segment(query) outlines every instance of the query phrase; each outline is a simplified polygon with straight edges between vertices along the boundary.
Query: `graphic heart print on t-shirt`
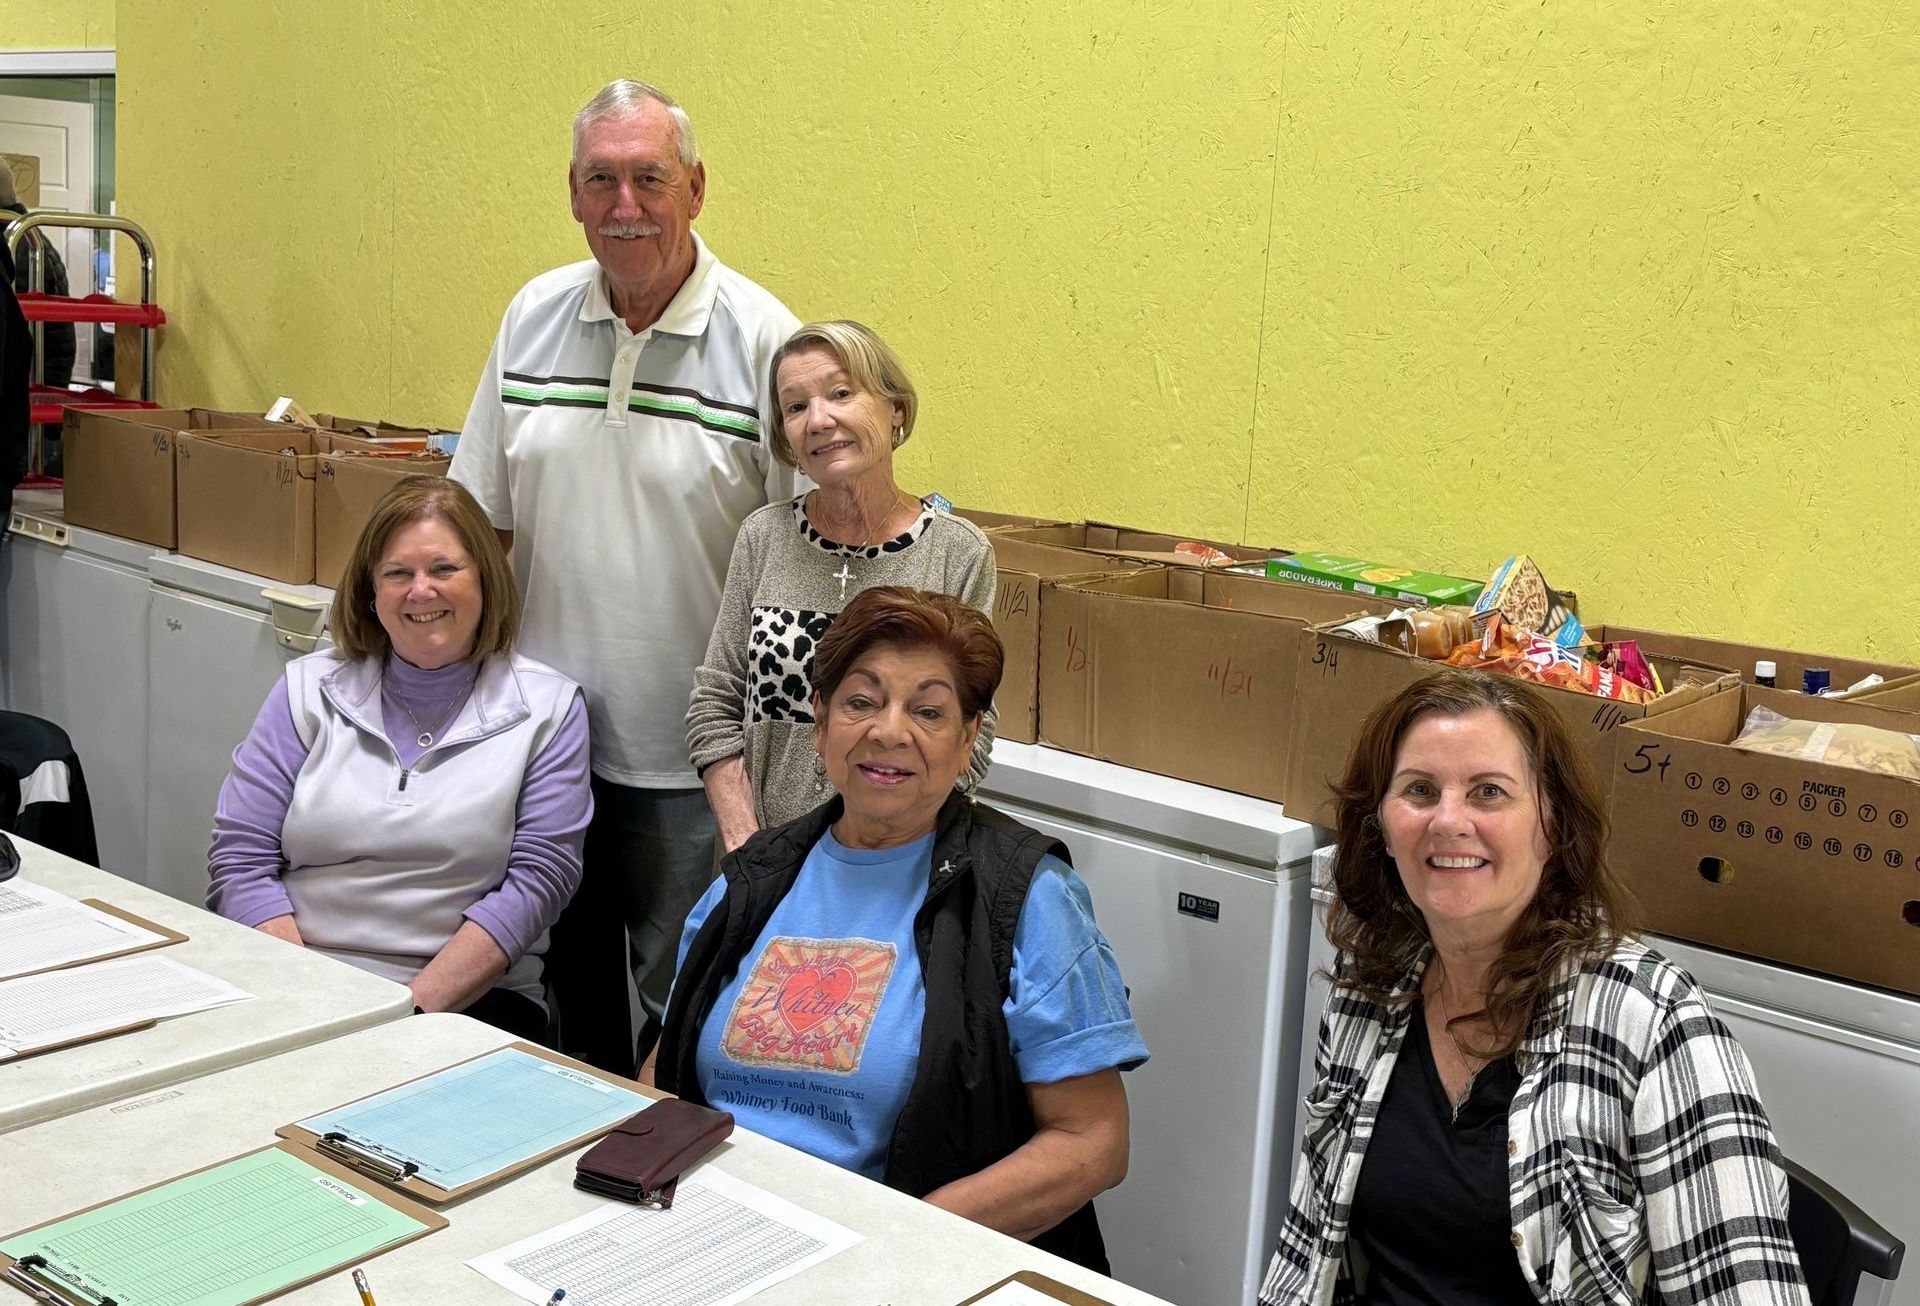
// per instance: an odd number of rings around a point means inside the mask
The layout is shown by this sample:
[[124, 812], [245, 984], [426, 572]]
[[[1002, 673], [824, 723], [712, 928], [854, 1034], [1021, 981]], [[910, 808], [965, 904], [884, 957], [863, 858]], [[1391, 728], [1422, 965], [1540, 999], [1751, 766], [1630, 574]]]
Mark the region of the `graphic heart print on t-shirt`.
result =
[[780, 935], [772, 939], [753, 962], [728, 1015], [721, 1039], [721, 1052], [736, 1064], [848, 1074], [857, 1071], [898, 957], [895, 943], [856, 938], [823, 940]]
[[806, 1033], [840, 1010], [854, 989], [856, 977], [852, 968], [843, 963], [836, 962], [826, 967], [806, 966], [793, 970], [781, 986], [776, 1007], [788, 1025], [797, 1033]]

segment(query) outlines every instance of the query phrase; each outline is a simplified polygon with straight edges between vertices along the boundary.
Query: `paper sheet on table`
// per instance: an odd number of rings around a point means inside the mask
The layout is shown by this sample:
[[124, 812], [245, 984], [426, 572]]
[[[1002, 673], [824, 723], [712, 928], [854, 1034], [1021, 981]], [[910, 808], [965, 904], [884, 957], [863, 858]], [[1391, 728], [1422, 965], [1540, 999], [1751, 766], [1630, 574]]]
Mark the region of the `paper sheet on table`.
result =
[[650, 1098], [516, 1049], [504, 1049], [297, 1123], [315, 1134], [340, 1132], [356, 1143], [416, 1164], [419, 1177], [443, 1189], [453, 1189], [513, 1167], [581, 1135], [613, 1125], [650, 1105]]
[[249, 1000], [253, 996], [224, 981], [162, 957], [146, 954], [0, 981], [0, 1059], [151, 1019], [164, 1019]]
[[707, 1165], [680, 1179], [671, 1209], [663, 1211], [611, 1202], [582, 1217], [467, 1263], [526, 1302], [545, 1303], [557, 1287], [583, 1306], [733, 1306], [863, 1240], [863, 1236]]
[[113, 916], [40, 885], [15, 880], [0, 885], [0, 980], [166, 943], [167, 937]]
[[31, 1254], [45, 1256], [51, 1275], [92, 1295], [145, 1306], [240, 1306], [379, 1251], [429, 1228], [363, 1191], [279, 1149], [266, 1149], [0, 1242], [0, 1251], [16, 1259]]

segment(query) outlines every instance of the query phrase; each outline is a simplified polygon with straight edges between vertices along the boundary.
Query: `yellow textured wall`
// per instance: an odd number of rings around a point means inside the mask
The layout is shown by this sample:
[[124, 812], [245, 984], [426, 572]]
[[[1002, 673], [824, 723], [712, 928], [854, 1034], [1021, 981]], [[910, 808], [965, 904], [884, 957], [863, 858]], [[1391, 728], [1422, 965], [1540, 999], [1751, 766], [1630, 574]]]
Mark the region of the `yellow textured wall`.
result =
[[1920, 19], [1909, 4], [1798, 7], [1682, 2], [1356, 5], [1330, 0], [1203, 4], [709, 4], [650, 10], [552, 3], [460, 7], [354, 0], [305, 7], [209, 0], [193, 6], [130, 4], [120, 13], [121, 205], [157, 236], [169, 312], [160, 376], [164, 399], [236, 406], [291, 392], [311, 407], [458, 424], [505, 301], [530, 274], [586, 254], [563, 191], [568, 115], [607, 78], [630, 73], [662, 81], [692, 109], [712, 176], [702, 232], [718, 252], [807, 316], [864, 317], [900, 347], [923, 385], [923, 424], [902, 458], [906, 483], [985, 508], [1113, 519], [1253, 542], [1336, 549], [1474, 574], [1524, 548], [1596, 618], [1920, 659], [1920, 592], [1905, 582], [1920, 330], [1916, 325]]
[[13, 51], [49, 49], [101, 49], [114, 47], [116, 32], [116, 0], [0, 0], [0, 50]]

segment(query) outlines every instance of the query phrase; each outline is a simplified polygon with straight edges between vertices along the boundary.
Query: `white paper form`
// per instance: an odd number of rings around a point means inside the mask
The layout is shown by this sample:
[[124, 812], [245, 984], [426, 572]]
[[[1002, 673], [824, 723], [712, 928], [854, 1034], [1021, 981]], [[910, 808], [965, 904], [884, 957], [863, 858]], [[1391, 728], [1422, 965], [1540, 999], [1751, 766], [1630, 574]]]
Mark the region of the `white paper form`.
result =
[[417, 1166], [418, 1177], [440, 1188], [451, 1189], [505, 1170], [583, 1135], [612, 1126], [648, 1106], [651, 1098], [516, 1049], [504, 1049], [297, 1123], [314, 1134], [341, 1133], [355, 1143]]
[[249, 1000], [253, 996], [220, 979], [161, 957], [145, 954], [0, 981], [0, 1060], [150, 1019], [164, 1019]]
[[44, 886], [17, 881], [0, 884], [0, 980], [165, 943], [166, 937], [98, 910]]
[[864, 1240], [861, 1235], [707, 1165], [680, 1179], [671, 1209], [663, 1211], [610, 1202], [587, 1215], [467, 1263], [526, 1302], [546, 1303], [556, 1288], [565, 1288], [567, 1301], [582, 1306], [732, 1306]]

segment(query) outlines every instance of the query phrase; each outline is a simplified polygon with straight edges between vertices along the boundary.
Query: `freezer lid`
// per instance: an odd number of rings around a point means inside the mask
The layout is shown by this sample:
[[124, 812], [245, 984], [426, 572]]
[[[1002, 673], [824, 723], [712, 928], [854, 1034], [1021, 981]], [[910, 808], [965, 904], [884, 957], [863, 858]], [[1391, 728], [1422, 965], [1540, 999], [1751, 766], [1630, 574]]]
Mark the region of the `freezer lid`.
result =
[[264, 590], [272, 589], [332, 604], [333, 592], [330, 588], [313, 585], [290, 585], [265, 577], [178, 554], [162, 554], [153, 558], [147, 570], [155, 583], [266, 615], [271, 607], [263, 595]]
[[1884, 990], [1698, 944], [1649, 934], [1644, 941], [1688, 972], [1713, 999], [1730, 999], [1838, 1030], [1847, 1030], [1907, 1046], [1909, 1058], [1920, 1058], [1920, 997]]
[[85, 528], [71, 527], [68, 548], [70, 553], [101, 559], [143, 573], [149, 572], [152, 559], [165, 555], [166, 551], [155, 545]]
[[992, 765], [980, 788], [980, 796], [990, 803], [997, 797], [1023, 805], [1080, 817], [1157, 842], [1167, 842], [1213, 852], [1252, 865], [1305, 874], [1312, 851], [1324, 839], [1324, 832], [1284, 815], [1281, 805], [1042, 746], [995, 740], [992, 751]]

